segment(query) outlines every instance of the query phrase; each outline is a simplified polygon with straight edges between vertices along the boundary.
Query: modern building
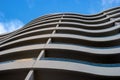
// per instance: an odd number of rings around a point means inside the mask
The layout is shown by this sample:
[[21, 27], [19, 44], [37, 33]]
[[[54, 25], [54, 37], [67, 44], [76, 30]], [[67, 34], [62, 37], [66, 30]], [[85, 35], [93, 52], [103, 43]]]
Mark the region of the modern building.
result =
[[84, 15], [72, 13], [71, 13], [49, 14], [38, 18], [32, 21], [20, 29], [17, 30], [13, 32], [1, 35], [0, 36], [0, 80], [120, 80], [120, 7], [110, 9], [94, 15]]

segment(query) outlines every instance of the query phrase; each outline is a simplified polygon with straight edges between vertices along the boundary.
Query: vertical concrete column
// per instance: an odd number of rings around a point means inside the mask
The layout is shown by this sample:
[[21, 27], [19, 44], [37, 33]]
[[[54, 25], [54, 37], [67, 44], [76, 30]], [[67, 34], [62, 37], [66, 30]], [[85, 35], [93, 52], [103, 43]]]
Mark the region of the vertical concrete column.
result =
[[[60, 20], [62, 19], [60, 19], [58, 22], [58, 23], [55, 27], [55, 28], [49, 37], [44, 47], [45, 48], [47, 44], [51, 43], [52, 41], [51, 37], [53, 36], [51, 35], [54, 35], [56, 31], [56, 27], [60, 26], [59, 25]], [[42, 50], [39, 55], [37, 59], [37, 61], [41, 59], [42, 58], [44, 58], [45, 54], [45, 50]]]
[[[52, 37], [56, 32], [56, 30], [59, 26], [59, 22], [60, 24], [62, 17], [63, 19], [63, 15], [62, 15], [58, 22], [58, 23], [53, 31], [49, 37], [46, 43], [43, 48], [43, 50], [41, 50], [39, 55], [38, 56], [36, 60], [33, 64], [32, 68], [34, 68], [34, 66], [37, 62], [38, 61], [45, 57], [45, 49], [44, 48], [49, 44], [52, 42]], [[25, 79], [26, 80], [34, 80], [34, 71], [32, 70], [30, 70]]]
[[39, 61], [40, 59], [45, 57], [45, 50], [42, 50], [39, 55], [36, 61]]
[[25, 79], [26, 80], [34, 80], [34, 71], [32, 70], [30, 70]]

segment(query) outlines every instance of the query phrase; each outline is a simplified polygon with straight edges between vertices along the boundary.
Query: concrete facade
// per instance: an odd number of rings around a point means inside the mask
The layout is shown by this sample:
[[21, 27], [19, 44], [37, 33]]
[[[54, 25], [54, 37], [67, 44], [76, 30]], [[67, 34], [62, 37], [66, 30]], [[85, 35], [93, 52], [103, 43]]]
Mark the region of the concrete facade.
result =
[[69, 13], [51, 14], [40, 17], [34, 20], [27, 24], [23, 27], [13, 32], [1, 35], [0, 36], [0, 80], [120, 80], [120, 7], [110, 9], [94, 15], [83, 15], [71, 13]]

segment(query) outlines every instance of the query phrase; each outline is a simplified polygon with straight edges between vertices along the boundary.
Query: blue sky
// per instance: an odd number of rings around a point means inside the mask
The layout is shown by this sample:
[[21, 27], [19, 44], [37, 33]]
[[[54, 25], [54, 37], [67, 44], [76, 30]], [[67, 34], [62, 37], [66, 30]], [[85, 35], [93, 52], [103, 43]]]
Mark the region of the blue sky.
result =
[[67, 12], [71, 12], [83, 14], [95, 14], [107, 9], [112, 8], [118, 6], [120, 6], [120, 0], [0, 0], [0, 34], [10, 32], [15, 30], [23, 26], [30, 21], [38, 17], [43, 15], [52, 13]]

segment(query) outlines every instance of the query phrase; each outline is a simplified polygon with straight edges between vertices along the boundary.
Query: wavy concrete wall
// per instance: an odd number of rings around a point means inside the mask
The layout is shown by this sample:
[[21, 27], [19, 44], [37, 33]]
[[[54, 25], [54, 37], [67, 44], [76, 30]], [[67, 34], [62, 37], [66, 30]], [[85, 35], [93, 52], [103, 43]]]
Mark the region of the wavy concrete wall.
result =
[[32, 21], [20, 29], [17, 30], [13, 32], [2, 35], [0, 35], [0, 80], [119, 80], [120, 78], [120, 7], [115, 8], [93, 15], [83, 15], [71, 13], [69, 13], [51, 14], [40, 17]]

